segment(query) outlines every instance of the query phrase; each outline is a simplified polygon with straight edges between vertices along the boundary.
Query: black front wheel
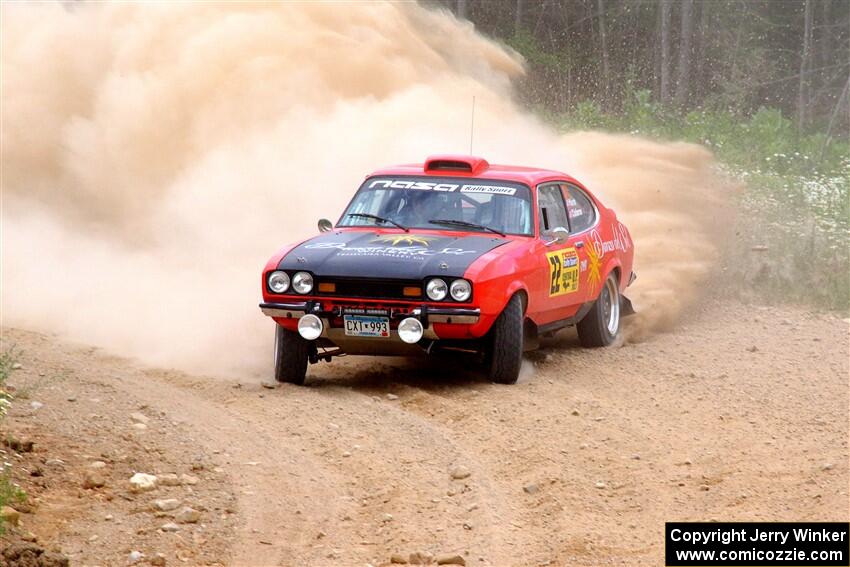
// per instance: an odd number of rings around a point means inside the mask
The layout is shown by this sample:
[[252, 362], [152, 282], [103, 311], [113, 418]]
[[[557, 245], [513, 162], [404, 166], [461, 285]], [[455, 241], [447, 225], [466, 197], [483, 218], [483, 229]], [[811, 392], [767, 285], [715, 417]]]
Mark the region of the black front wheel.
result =
[[297, 333], [276, 325], [274, 349], [274, 366], [275, 378], [277, 382], [302, 385], [305, 379], [310, 349], [310, 344]]
[[523, 348], [523, 324], [524, 316], [522, 302], [519, 295], [514, 295], [510, 300], [491, 328], [486, 359], [490, 381], [502, 384], [514, 384], [518, 379], [521, 367]]

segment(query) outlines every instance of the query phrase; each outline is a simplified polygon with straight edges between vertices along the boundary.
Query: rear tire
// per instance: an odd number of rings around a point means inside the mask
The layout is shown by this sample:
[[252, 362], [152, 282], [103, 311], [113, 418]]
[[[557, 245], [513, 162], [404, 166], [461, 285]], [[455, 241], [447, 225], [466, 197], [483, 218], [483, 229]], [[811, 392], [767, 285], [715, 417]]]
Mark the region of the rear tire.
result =
[[612, 272], [608, 276], [597, 299], [589, 312], [577, 325], [578, 335], [583, 347], [603, 347], [611, 345], [616, 339], [620, 329], [620, 308], [621, 302], [616, 274]]
[[274, 365], [275, 381], [282, 383], [288, 383], [303, 385], [305, 379], [310, 349], [310, 344], [297, 333], [276, 325], [274, 356]]
[[515, 384], [518, 378], [521, 366], [523, 349], [523, 321], [524, 317], [522, 302], [519, 295], [514, 295], [510, 300], [494, 324], [490, 332], [490, 342], [486, 359], [488, 364], [489, 379], [493, 382], [503, 384]]

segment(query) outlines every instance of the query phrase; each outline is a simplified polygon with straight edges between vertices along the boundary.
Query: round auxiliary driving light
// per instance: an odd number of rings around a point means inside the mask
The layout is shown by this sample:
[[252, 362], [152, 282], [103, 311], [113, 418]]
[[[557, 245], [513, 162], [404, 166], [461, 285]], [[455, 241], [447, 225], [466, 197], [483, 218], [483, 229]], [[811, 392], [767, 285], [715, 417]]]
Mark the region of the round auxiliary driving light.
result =
[[450, 294], [455, 301], [462, 302], [467, 301], [471, 295], [471, 284], [466, 280], [462, 279], [458, 279], [453, 281], [450, 287]]
[[300, 294], [307, 294], [311, 292], [313, 288], [313, 276], [306, 272], [297, 272], [292, 279], [292, 286], [294, 290]]
[[290, 279], [287, 273], [283, 271], [273, 271], [268, 279], [268, 286], [270, 291], [279, 294], [285, 293], [289, 289], [290, 283]]
[[434, 301], [440, 301], [444, 299], [448, 292], [448, 287], [445, 281], [439, 278], [434, 278], [429, 280], [426, 286], [426, 293], [429, 298]]
[[424, 331], [422, 324], [418, 319], [410, 317], [404, 319], [399, 323], [398, 332], [400, 339], [406, 343], [413, 344], [417, 342], [422, 338]]
[[323, 329], [323, 325], [320, 319], [316, 315], [308, 314], [300, 318], [298, 324], [298, 332], [305, 340], [316, 340], [321, 334]]

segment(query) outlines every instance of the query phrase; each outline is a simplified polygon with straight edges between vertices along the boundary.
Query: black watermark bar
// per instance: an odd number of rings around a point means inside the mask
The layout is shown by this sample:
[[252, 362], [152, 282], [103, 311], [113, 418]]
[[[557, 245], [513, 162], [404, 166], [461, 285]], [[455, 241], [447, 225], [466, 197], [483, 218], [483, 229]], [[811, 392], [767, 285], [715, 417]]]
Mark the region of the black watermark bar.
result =
[[739, 523], [667, 522], [665, 528], [665, 564], [669, 567], [731, 566], [739, 567], [806, 566], [810, 567], [829, 566], [850, 566], [850, 524], [838, 522], [743, 522]]

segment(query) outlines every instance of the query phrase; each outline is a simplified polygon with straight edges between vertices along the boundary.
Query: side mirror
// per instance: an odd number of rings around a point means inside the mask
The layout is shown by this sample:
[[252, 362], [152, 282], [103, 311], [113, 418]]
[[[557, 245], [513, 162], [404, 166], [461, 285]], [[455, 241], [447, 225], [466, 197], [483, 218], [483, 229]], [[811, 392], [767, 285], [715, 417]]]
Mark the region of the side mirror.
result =
[[327, 219], [323, 218], [318, 221], [318, 230], [323, 233], [331, 231], [333, 229], [333, 225], [331, 221]]
[[555, 227], [550, 233], [553, 239], [544, 242], [545, 246], [550, 246], [556, 244], [561, 244], [565, 242], [569, 239], [569, 233], [567, 229], [563, 227]]
[[569, 233], [567, 229], [563, 227], [556, 227], [552, 232], [556, 237], [559, 242], [566, 242], [569, 237]]

